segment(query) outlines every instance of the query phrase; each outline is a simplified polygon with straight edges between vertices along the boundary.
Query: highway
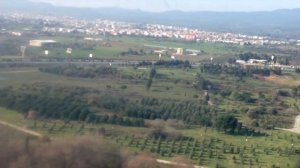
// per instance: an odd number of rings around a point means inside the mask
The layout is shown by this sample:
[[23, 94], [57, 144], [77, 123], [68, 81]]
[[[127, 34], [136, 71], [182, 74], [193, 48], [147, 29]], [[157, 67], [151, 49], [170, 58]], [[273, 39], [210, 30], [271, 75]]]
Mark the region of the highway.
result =
[[[143, 62], [150, 62], [153, 64], [157, 61], [144, 61], [140, 60], [136, 61], [130, 60], [112, 60], [104, 59], [106, 60], [100, 59], [42, 59], [28, 60], [30, 59], [25, 60], [19, 59], [21, 60], [7, 61], [0, 61], [0, 68], [1, 66], [14, 65], [31, 65], [33, 66], [38, 65], [59, 64], [77, 64], [82, 65], [95, 64], [99, 65], [118, 66], [133, 66]], [[300, 69], [300, 66], [280, 65], [276, 65], [252, 64], [249, 63], [245, 64], [239, 64], [241, 65], [235, 64], [229, 66], [242, 66], [249, 67], [249, 66], [263, 69], [266, 68], [266, 69], [281, 68], [283, 72], [284, 71], [289, 72], [295, 72], [296, 68]], [[192, 63], [192, 67], [198, 67], [202, 65], [204, 63]]]

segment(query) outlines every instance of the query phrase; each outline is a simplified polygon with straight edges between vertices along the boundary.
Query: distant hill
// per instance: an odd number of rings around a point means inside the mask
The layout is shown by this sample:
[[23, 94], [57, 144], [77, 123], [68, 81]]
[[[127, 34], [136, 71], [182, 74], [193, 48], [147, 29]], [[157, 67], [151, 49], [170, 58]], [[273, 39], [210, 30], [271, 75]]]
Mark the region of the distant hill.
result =
[[95, 9], [85, 8], [63, 7], [59, 7], [44, 3], [37, 3], [24, 0], [4, 0], [0, 2], [0, 11], [14, 11], [36, 13], [51, 15], [64, 15], [88, 19], [109, 19], [123, 21], [142, 23], [153, 23], [171, 25], [191, 27], [200, 28], [209, 31], [228, 32], [243, 33], [257, 35], [269, 35], [275, 37], [300, 38], [300, 9], [284, 10], [279, 10], [268, 12], [193, 12], [171, 11], [158, 13], [146, 12], [139, 10], [131, 10], [116, 8], [99, 8]]

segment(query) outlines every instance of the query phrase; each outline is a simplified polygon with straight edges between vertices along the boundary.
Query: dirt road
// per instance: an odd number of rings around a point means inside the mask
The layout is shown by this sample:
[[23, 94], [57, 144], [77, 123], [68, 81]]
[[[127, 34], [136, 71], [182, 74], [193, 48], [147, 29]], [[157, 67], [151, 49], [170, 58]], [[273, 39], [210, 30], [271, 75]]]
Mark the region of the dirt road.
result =
[[[190, 167], [190, 166], [185, 164], [174, 162], [163, 160], [157, 159], [156, 161], [161, 164], [169, 165], [173, 165], [183, 167], [183, 168], [186, 167]], [[204, 168], [206, 167], [197, 166], [195, 165], [192, 167], [197, 168]]]
[[8, 123], [4, 121], [1, 121], [0, 119], [0, 124], [14, 129], [24, 133], [27, 134], [40, 138], [44, 137], [43, 136], [43, 135], [37, 132], [21, 127], [18, 126], [13, 124]]
[[277, 129], [291, 132], [298, 134], [300, 134], [300, 115], [298, 115], [297, 117], [296, 115], [295, 121], [294, 128], [290, 129], [278, 128]]

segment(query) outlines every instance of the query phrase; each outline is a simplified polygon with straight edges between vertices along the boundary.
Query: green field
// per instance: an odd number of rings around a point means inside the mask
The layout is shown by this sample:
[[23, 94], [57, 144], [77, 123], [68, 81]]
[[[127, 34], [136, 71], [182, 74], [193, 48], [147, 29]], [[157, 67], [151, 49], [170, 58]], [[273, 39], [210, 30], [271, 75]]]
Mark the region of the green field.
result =
[[[158, 60], [158, 55], [154, 54], [145, 54], [137, 56], [135, 55], [120, 56], [121, 52], [125, 52], [130, 48], [138, 50], [143, 49], [147, 51], [153, 50], [161, 48], [174, 48], [172, 49], [180, 48], [191, 49], [205, 52], [199, 56], [185, 56], [185, 58], [193, 61], [208, 60], [212, 56], [217, 60], [224, 60], [224, 56], [233, 56], [242, 52], [252, 51], [254, 49], [251, 47], [242, 47], [238, 45], [225, 44], [219, 43], [197, 43], [193, 42], [189, 43], [177, 41], [170, 41], [148, 38], [141, 37], [117, 36], [112, 36], [107, 43], [105, 40], [99, 42], [95, 42], [95, 46], [91, 49], [86, 49], [73, 48], [72, 54], [66, 54], [65, 52], [66, 48], [57, 47], [53, 48], [44, 47], [40, 48], [32, 47], [28, 47], [26, 54], [28, 58], [33, 57], [45, 57], [44, 52], [46, 49], [50, 51], [48, 56], [51, 57], [82, 58], [87, 58], [91, 52], [95, 58], [106, 59], [136, 60]], [[83, 36], [75, 37], [64, 36], [64, 37], [53, 36], [49, 37], [45, 36], [43, 37], [39, 37], [39, 39], [51, 39], [56, 40], [59, 44], [63, 44], [66, 46], [74, 44], [78, 44], [85, 45], [91, 42], [84, 41]], [[168, 57], [163, 59], [169, 59]], [[106, 45], [108, 42], [109, 46]], [[100, 36], [99, 38], [104, 38]]]

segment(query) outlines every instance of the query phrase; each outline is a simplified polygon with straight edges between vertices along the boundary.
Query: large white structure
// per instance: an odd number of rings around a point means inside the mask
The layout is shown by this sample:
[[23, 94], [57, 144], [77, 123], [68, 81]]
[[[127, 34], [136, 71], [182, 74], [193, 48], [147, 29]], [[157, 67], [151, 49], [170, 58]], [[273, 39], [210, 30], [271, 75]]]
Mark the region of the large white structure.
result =
[[248, 62], [252, 64], [256, 64], [254, 63], [259, 64], [265, 64], [269, 61], [268, 60], [264, 60], [254, 59], [249, 59], [249, 61]]
[[177, 48], [177, 50], [176, 54], [179, 55], [183, 55], [184, 53], [184, 49], [182, 48]]
[[72, 48], [67, 48], [66, 53], [68, 54], [72, 54]]
[[54, 40], [30, 40], [29, 43], [30, 46], [39, 47], [40, 47], [46, 44], [53, 44], [57, 42]]

